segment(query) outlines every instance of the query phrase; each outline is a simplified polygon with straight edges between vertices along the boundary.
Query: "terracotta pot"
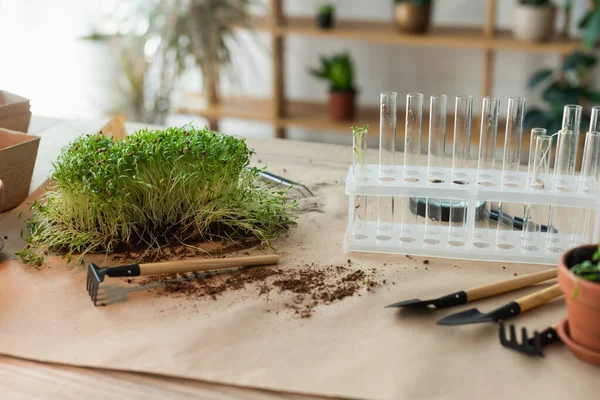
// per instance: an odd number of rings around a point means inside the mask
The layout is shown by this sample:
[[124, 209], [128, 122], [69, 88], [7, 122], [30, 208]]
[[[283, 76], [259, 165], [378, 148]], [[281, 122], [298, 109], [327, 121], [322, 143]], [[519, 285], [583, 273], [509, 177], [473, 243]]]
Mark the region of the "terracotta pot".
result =
[[515, 38], [520, 40], [541, 42], [550, 40], [554, 34], [556, 15], [556, 7], [552, 5], [547, 6], [516, 5], [513, 24], [513, 34]]
[[333, 28], [334, 24], [334, 14], [332, 11], [331, 13], [323, 14], [318, 14], [317, 22], [319, 27], [323, 29], [329, 29]]
[[394, 15], [397, 28], [402, 32], [407, 33], [422, 33], [426, 32], [429, 26], [431, 17], [431, 5], [423, 6], [419, 6], [415, 5], [410, 2], [403, 2], [395, 5], [395, 11]]
[[563, 254], [558, 266], [558, 281], [561, 289], [565, 296], [567, 307], [568, 320], [570, 335], [573, 341], [586, 348], [592, 351], [600, 352], [600, 283], [588, 281], [578, 277], [569, 271], [571, 267], [585, 260], [591, 260], [592, 255], [596, 249], [598, 245], [588, 245], [575, 248]]
[[331, 91], [329, 98], [329, 113], [332, 120], [342, 121], [349, 120], [353, 119], [355, 115], [355, 108], [356, 91], [344, 92]]

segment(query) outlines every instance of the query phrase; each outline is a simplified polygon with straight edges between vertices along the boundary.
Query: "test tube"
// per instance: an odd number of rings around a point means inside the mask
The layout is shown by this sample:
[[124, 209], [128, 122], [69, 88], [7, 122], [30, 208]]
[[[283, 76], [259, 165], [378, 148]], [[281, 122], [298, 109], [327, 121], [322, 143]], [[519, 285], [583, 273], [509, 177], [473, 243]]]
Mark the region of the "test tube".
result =
[[406, 95], [406, 113], [405, 132], [404, 155], [405, 181], [414, 182], [418, 181], [417, 177], [419, 170], [421, 146], [422, 121], [423, 113], [423, 94], [419, 93], [415, 93]]
[[582, 111], [582, 106], [578, 105], [565, 105], [563, 111], [562, 130], [572, 131], [571, 143], [569, 147], [568, 162], [568, 167], [566, 174], [570, 175], [574, 174], [577, 153]]
[[[530, 188], [537, 189], [543, 189], [548, 182], [548, 171], [550, 163], [552, 144], [552, 138], [544, 134], [534, 135], [532, 132], [533, 144], [530, 151], [528, 174], [528, 184]], [[522, 241], [522, 246], [525, 250], [532, 251], [538, 251], [541, 247], [541, 223], [545, 206], [538, 204], [525, 204], [524, 211]]]
[[[405, 128], [404, 151], [404, 182], [417, 182], [419, 173], [421, 145], [422, 122], [423, 112], [423, 94], [419, 93], [412, 93], [406, 95], [406, 113]], [[396, 197], [394, 200], [394, 213], [400, 225], [400, 240], [404, 242], [413, 242], [416, 240], [415, 235], [415, 228], [418, 222], [418, 212], [411, 210], [410, 204], [412, 199], [414, 199], [418, 205], [418, 200], [413, 198], [407, 197]]]
[[498, 124], [498, 120], [500, 101], [499, 97], [484, 97], [482, 108], [481, 125], [479, 149], [478, 164], [478, 184], [488, 186], [493, 183], [490, 181], [491, 175], [490, 171], [494, 170], [494, 165]]
[[528, 172], [528, 185], [531, 187], [537, 188], [536, 183], [531, 180], [537, 175], [533, 173], [533, 169], [535, 164], [536, 149], [535, 147], [537, 144], [536, 138], [539, 136], [544, 136], [547, 134], [547, 130], [543, 128], [534, 128], [531, 130], [530, 145], [529, 149]]
[[[366, 179], [367, 142], [368, 132], [368, 125], [363, 128], [353, 128], [353, 175], [354, 179], [361, 181]], [[352, 236], [356, 239], [363, 239], [367, 237], [366, 229], [365, 225], [367, 209], [367, 196], [361, 195], [355, 195], [352, 213], [353, 217], [352, 226]]]
[[[428, 178], [430, 183], [434, 184], [443, 183], [441, 177], [443, 173], [446, 132], [446, 119], [447, 95], [436, 95], [430, 97], [430, 117], [428, 147]], [[442, 199], [438, 198], [428, 198], [426, 202], [425, 236], [424, 242], [428, 244], [436, 244], [440, 242], [440, 228], [442, 216]]]
[[[600, 132], [594, 131], [590, 131], [586, 133], [578, 191], [582, 194], [595, 194], [597, 191], [597, 183], [596, 179], [598, 171], [598, 166], [600, 159]], [[592, 242], [593, 240], [593, 228], [595, 225], [595, 217], [592, 210], [577, 208], [573, 222], [571, 242], [572, 247]]]
[[523, 131], [523, 122], [525, 106], [525, 98], [521, 97], [511, 97], [508, 101], [508, 107], [506, 125], [504, 149], [502, 172], [502, 179], [503, 185], [510, 187], [518, 187], [517, 183], [520, 161], [521, 146]]
[[[471, 130], [473, 100], [472, 96], [456, 96], [455, 103], [454, 138], [453, 143], [452, 172], [453, 184], [468, 184], [467, 175], [466, 171], [469, 165], [469, 161]], [[467, 199], [462, 200], [450, 200], [450, 207], [449, 234], [449, 245], [460, 246], [466, 244], [467, 228]]]
[[[395, 153], [396, 128], [397, 116], [397, 92], [382, 92], [380, 98], [380, 132], [379, 155], [379, 180], [384, 181], [390, 181], [394, 180]], [[391, 240], [391, 234], [393, 229], [394, 211], [394, 200], [392, 196], [378, 196], [377, 233], [376, 240]]]
[[[482, 107], [479, 150], [477, 169], [477, 184], [483, 186], [493, 186], [492, 173], [494, 168], [497, 132], [498, 128], [498, 120], [500, 101], [499, 97], [484, 97]], [[479, 210], [476, 214], [476, 227], [474, 233], [474, 240], [473, 245], [480, 248], [484, 248], [489, 246], [489, 242], [487, 238], [489, 231], [489, 225], [491, 206], [491, 202], [485, 201], [480, 206]]]
[[396, 133], [397, 111], [397, 92], [382, 92], [380, 96], [380, 126], [379, 149], [379, 179], [383, 181], [388, 181], [393, 180], [393, 176], [395, 163], [395, 149]]
[[[568, 177], [570, 166], [570, 160], [573, 141], [573, 131], [561, 130], [558, 135], [554, 169], [554, 174], [552, 188], [555, 191], [567, 191], [571, 190], [571, 181]], [[569, 212], [569, 208], [562, 206], [550, 206], [547, 239], [547, 249], [553, 252], [561, 252], [565, 251], [567, 245], [564, 232], [561, 234], [555, 225], [560, 220], [560, 216]], [[565, 230], [561, 227], [561, 231]]]
[[594, 106], [591, 111], [591, 115], [589, 127], [588, 131], [593, 132], [600, 132], [600, 106]]

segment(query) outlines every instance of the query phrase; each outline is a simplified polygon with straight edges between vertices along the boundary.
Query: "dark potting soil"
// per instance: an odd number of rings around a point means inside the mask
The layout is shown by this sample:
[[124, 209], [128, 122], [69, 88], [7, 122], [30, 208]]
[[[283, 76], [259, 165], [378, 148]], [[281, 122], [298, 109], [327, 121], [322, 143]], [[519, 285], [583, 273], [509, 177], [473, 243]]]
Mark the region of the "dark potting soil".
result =
[[298, 317], [307, 318], [311, 316], [317, 306], [336, 302], [359, 293], [363, 290], [370, 291], [379, 284], [375, 279], [375, 269], [369, 272], [346, 266], [318, 266], [314, 263], [286, 268], [276, 267], [254, 267], [208, 273], [188, 273], [173, 275], [159, 275], [136, 280], [128, 278], [127, 282], [146, 285], [159, 283], [158, 295], [193, 300], [205, 299], [211, 301], [217, 300], [225, 292], [232, 291], [247, 290], [270, 301], [275, 296], [292, 293], [291, 299], [287, 298], [283, 306]]

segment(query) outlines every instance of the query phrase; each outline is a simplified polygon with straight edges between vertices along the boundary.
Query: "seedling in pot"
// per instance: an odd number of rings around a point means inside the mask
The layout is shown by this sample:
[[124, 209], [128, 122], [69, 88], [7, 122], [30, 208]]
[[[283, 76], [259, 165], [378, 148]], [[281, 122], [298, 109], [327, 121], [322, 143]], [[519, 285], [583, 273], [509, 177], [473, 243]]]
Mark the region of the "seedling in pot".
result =
[[329, 29], [333, 28], [334, 24], [334, 13], [335, 9], [333, 5], [329, 3], [324, 3], [319, 6], [317, 13], [318, 17], [317, 21], [320, 28]]

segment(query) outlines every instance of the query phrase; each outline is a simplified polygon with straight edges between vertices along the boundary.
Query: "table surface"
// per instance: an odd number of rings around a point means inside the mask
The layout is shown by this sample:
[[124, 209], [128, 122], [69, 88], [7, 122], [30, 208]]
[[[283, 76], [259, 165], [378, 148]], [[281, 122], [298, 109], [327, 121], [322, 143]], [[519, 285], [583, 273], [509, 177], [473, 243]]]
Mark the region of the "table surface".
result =
[[[124, 398], [131, 399], [188, 399], [192, 398], [213, 399], [314, 399], [319, 397], [277, 392], [153, 375], [68, 366], [48, 363], [42, 363], [0, 355], [0, 396], [3, 400], [12, 399], [51, 399], [55, 398], [66, 399]], [[32, 189], [37, 188], [46, 180], [50, 164], [56, 156], [58, 150], [72, 138], [74, 133], [86, 133], [90, 126], [102, 127], [107, 121], [103, 120], [93, 121], [67, 120], [34, 116], [29, 127], [29, 133], [41, 136], [42, 139], [32, 182]], [[134, 124], [127, 124], [128, 132], [138, 127]], [[56, 135], [56, 131], [65, 132], [65, 135]], [[52, 132], [52, 138], [47, 137]]]

